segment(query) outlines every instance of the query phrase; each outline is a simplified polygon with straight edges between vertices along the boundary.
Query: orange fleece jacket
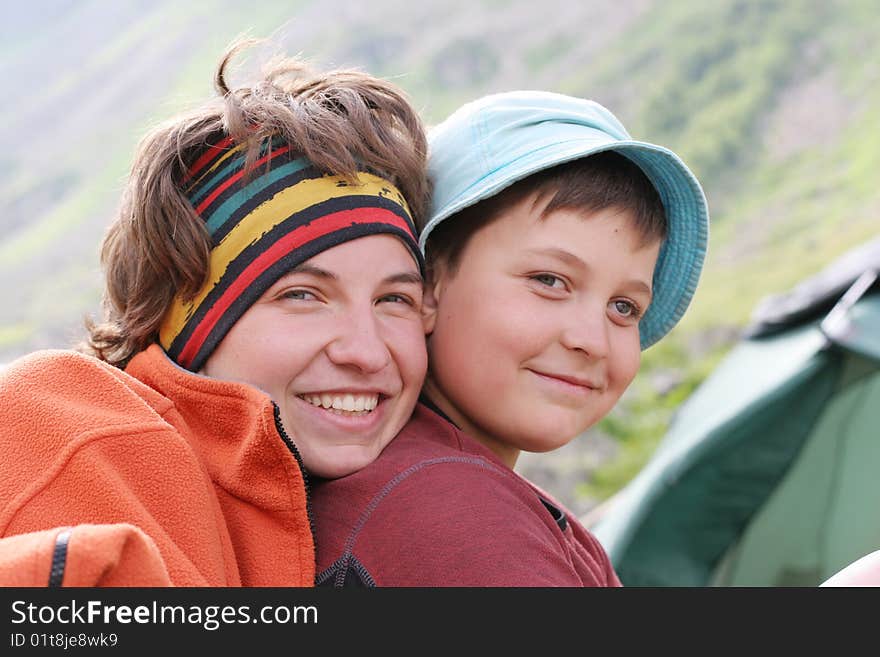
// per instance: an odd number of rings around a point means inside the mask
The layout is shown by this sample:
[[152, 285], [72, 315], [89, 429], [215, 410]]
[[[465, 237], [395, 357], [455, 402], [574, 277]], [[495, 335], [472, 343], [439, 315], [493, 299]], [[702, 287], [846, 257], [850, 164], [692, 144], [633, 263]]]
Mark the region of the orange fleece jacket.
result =
[[269, 397], [250, 386], [207, 378], [180, 368], [155, 344], [134, 357], [125, 371], [73, 351], [41, 351], [18, 359], [0, 374], [0, 568], [0, 585], [47, 586], [54, 566], [56, 584], [87, 586], [310, 586], [314, 584], [315, 558], [305, 477], [297, 456], [285, 442], [275, 424], [275, 407]]

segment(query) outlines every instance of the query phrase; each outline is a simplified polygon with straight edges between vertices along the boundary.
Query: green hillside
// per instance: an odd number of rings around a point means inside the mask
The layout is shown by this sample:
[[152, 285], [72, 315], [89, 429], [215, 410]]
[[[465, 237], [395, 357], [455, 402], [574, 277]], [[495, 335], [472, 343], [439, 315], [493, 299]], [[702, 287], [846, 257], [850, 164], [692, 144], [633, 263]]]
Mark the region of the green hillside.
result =
[[707, 374], [733, 342], [759, 298], [784, 290], [880, 230], [880, 52], [875, 45], [880, 28], [880, 10], [872, 0], [803, 1], [729, 0], [718, 1], [600, 0], [585, 2], [497, 0], [409, 3], [301, 2], [92, 2], [40, 2], [10, 11], [0, 32], [0, 72], [12, 94], [0, 108], [0, 135], [6, 148], [0, 158], [0, 277], [0, 363], [36, 348], [67, 346], [78, 335], [83, 313], [97, 313], [100, 290], [96, 248], [114, 207], [134, 146], [148, 125], [210, 92], [212, 68], [224, 45], [236, 35], [274, 36], [273, 45], [325, 65], [353, 65], [390, 78], [407, 89], [429, 123], [439, 120], [460, 103], [484, 93], [514, 88], [543, 88], [595, 98], [616, 112], [636, 138], [663, 143], [679, 153], [703, 181], [712, 213], [710, 251], [703, 280], [688, 315], [666, 340], [644, 354], [644, 369], [618, 409], [599, 428], [617, 444], [616, 455], [576, 490], [557, 492], [572, 504], [578, 494], [602, 499], [618, 488], [643, 464], [663, 432], [674, 409]]

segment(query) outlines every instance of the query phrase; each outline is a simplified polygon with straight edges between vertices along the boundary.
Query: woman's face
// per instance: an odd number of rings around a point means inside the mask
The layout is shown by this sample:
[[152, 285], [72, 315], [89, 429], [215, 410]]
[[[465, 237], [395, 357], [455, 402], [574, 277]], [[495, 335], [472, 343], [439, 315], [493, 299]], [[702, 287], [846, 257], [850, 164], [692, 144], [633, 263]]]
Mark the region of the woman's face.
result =
[[300, 453], [307, 470], [319, 476], [333, 478], [352, 473], [373, 461], [409, 419], [419, 394], [426, 370], [425, 328], [421, 313], [423, 285], [419, 269], [406, 245], [391, 235], [370, 235], [335, 246], [311, 258], [282, 277], [244, 313], [213, 352], [202, 371], [206, 376], [249, 383], [267, 393], [277, 403], [284, 427]]

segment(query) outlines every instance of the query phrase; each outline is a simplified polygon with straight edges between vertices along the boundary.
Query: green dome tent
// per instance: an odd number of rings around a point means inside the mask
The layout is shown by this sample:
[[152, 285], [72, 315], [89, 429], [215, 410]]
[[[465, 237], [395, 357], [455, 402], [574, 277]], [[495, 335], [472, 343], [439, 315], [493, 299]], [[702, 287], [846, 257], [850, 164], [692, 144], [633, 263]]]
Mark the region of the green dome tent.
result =
[[680, 408], [660, 445], [640, 473], [606, 504], [596, 522], [586, 521], [604, 546], [625, 586], [815, 586], [863, 555], [880, 548], [880, 278], [880, 238], [848, 254], [786, 295], [770, 297], [761, 302], [742, 340]]

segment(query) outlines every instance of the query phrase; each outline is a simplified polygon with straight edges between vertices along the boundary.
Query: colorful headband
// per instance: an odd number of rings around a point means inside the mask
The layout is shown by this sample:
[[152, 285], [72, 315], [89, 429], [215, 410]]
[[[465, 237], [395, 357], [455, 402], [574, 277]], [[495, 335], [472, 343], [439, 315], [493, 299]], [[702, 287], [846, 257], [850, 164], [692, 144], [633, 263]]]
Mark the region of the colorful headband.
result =
[[398, 236], [412, 253], [422, 272], [425, 268], [416, 238], [417, 233], [404, 197], [391, 183], [370, 173], [358, 172], [354, 183], [342, 177], [322, 174], [306, 159], [292, 156], [289, 144], [275, 140], [265, 144], [258, 160], [245, 176], [245, 146], [227, 138], [210, 147], [191, 167], [184, 182], [192, 182], [185, 192], [195, 211], [205, 222], [212, 239], [209, 279], [193, 300], [183, 301], [178, 295], [163, 320], [158, 341], [173, 360], [186, 369], [198, 372], [233, 324], [277, 280], [294, 267], [325, 250], [342, 243], [368, 235], [389, 233]]

